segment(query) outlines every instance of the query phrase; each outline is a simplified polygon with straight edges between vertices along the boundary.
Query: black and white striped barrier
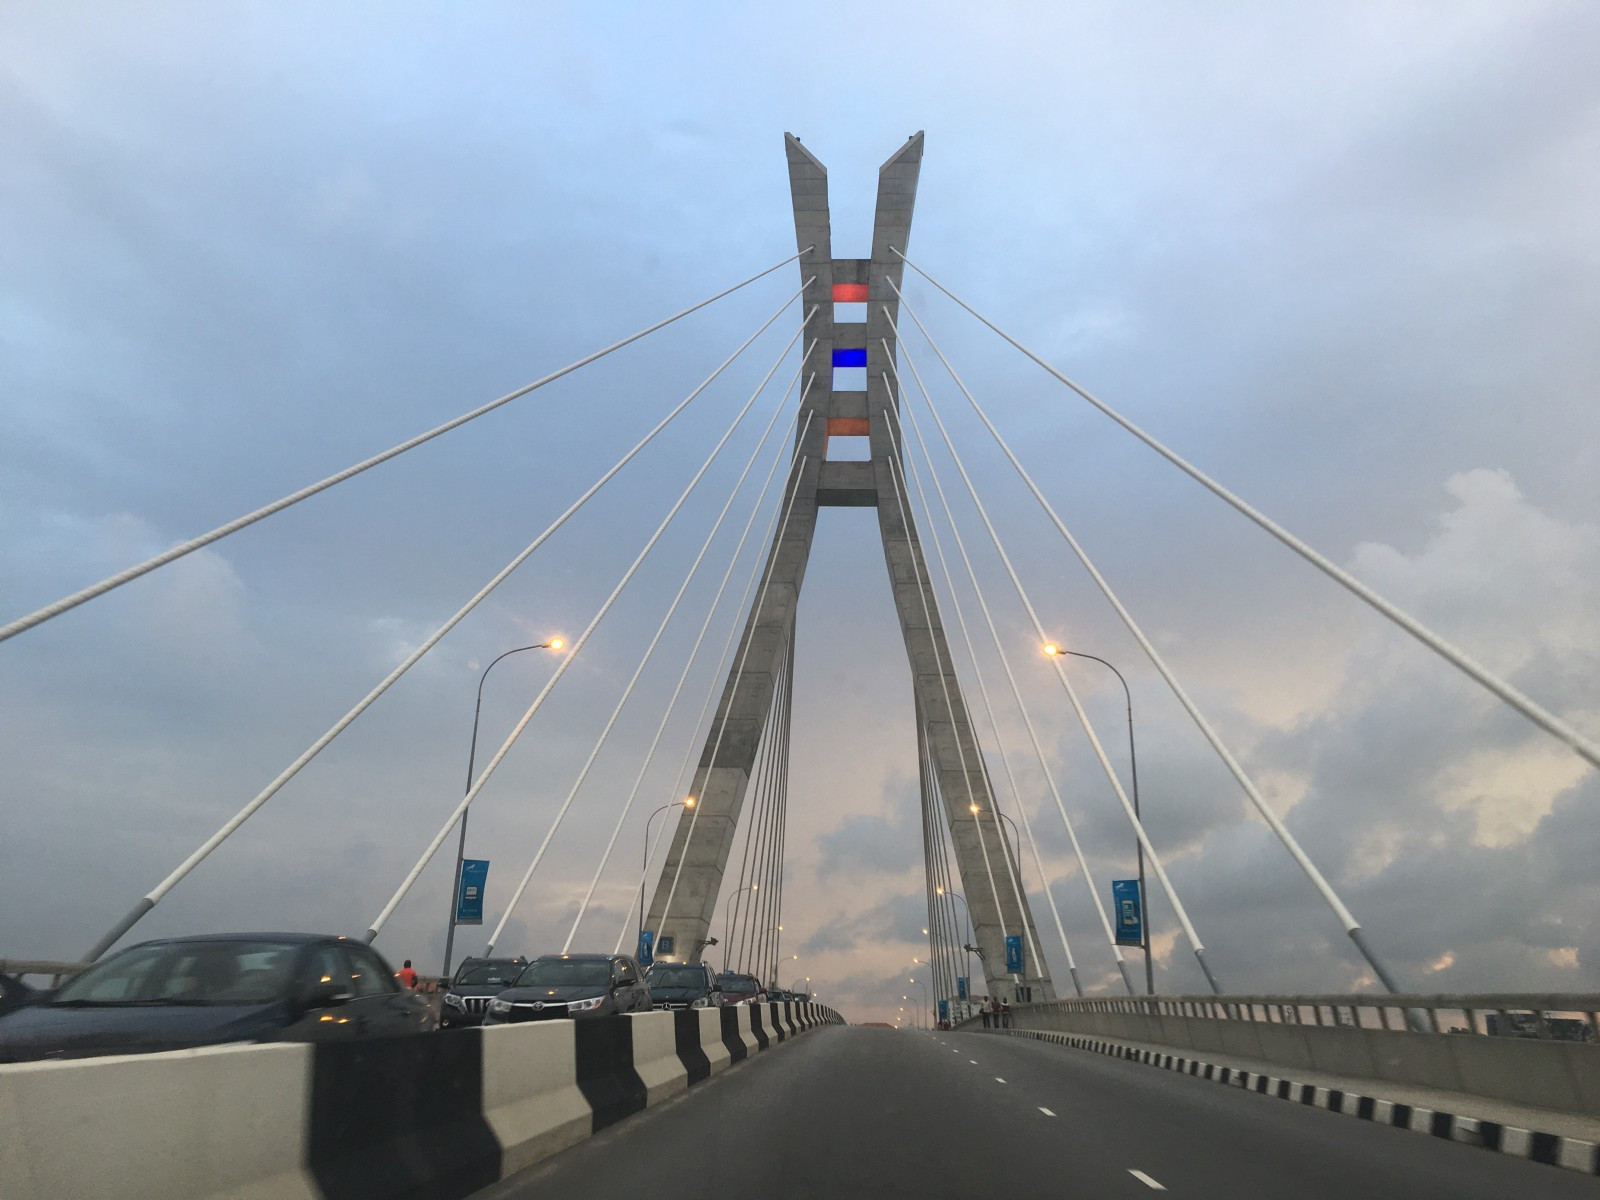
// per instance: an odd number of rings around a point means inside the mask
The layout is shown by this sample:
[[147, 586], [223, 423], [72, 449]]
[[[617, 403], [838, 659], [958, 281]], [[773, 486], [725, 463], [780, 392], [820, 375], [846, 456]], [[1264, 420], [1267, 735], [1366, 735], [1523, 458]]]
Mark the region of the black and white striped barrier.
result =
[[307, 1044], [232, 1045], [154, 1054], [0, 1065], [0, 1196], [8, 1200], [172, 1200], [228, 1195], [261, 1200], [331, 1200], [375, 1196], [464, 1197], [808, 1030], [844, 1021], [832, 1010], [818, 1005], [785, 1003], [487, 1027], [405, 1038]]
[[1468, 1116], [1389, 1101], [1348, 1091], [1343, 1091], [1092, 1037], [1048, 1031], [1010, 1029], [998, 1031], [1010, 1036], [1027, 1037], [1143, 1063], [1317, 1108], [1592, 1175], [1600, 1174], [1600, 1145], [1586, 1140], [1531, 1130]]

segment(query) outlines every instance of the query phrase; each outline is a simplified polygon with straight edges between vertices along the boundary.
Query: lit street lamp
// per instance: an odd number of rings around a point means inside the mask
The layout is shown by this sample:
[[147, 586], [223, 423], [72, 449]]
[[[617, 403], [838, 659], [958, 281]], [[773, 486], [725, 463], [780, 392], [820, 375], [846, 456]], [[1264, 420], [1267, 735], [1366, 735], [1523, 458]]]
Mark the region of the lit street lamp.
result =
[[[478, 686], [469, 756], [467, 779], [467, 793], [471, 791], [474, 776], [476, 740], [478, 733], [483, 687], [490, 670], [499, 662], [510, 655], [537, 649], [545, 648], [560, 651], [566, 643], [561, 637], [552, 637], [547, 642], [512, 649], [499, 655], [485, 667]], [[453, 943], [461, 884], [468, 813], [464, 809], [460, 817], [457, 861], [450, 904], [444, 960], [443, 974], [446, 979], [450, 978]]]
[[639, 893], [638, 949], [642, 950], [642, 939], [644, 915], [644, 896], [648, 873], [648, 864], [651, 853], [650, 830], [654, 820], [659, 814], [672, 808], [681, 807], [685, 809], [693, 809], [697, 799], [691, 795], [682, 800], [663, 805], [651, 813], [646, 822], [644, 845], [644, 852]]
[[[1121, 672], [1106, 660], [1085, 653], [1065, 650], [1053, 643], [1047, 643], [1043, 649], [1046, 656], [1069, 656], [1085, 658], [1100, 663], [1112, 671], [1122, 685], [1125, 695], [1130, 759], [1131, 799], [1136, 821], [1141, 821], [1137, 772], [1131, 692]], [[1150, 951], [1150, 931], [1149, 908], [1145, 885], [1145, 869], [1143, 843], [1136, 838], [1137, 869], [1142, 919], [1143, 949], [1148, 994], [1154, 994], [1153, 979], [1153, 964]]]
[[797, 961], [800, 956], [796, 954], [791, 954], [786, 959], [782, 960], [774, 970], [774, 987], [781, 991], [781, 981], [780, 977], [782, 966], [785, 962]]

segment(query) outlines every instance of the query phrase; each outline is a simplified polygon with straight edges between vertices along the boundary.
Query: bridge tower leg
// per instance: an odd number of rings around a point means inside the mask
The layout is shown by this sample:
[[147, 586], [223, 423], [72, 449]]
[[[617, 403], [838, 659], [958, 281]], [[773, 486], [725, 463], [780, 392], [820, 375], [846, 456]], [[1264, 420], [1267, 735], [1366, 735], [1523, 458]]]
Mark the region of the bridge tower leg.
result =
[[[806, 309], [817, 308], [806, 333], [817, 342], [807, 362], [797, 458], [782, 495], [792, 506], [770, 549], [759, 596], [750, 614], [694, 778], [695, 810], [682, 810], [647, 917], [662, 957], [697, 960], [707, 940], [761, 735], [793, 634], [796, 609], [820, 506], [874, 507], [912, 676], [913, 700], [934, 760], [951, 843], [991, 993], [1015, 998], [1020, 984], [1037, 1000], [1055, 997], [1047, 968], [1033, 950], [1039, 943], [1024, 893], [1020, 900], [1010, 880], [1022, 880], [1021, 867], [988, 811], [993, 793], [961, 693], [908, 498], [899, 495], [893, 460], [899, 453], [898, 429], [883, 414], [897, 404], [885, 380], [897, 339], [884, 308], [898, 320], [896, 292], [904, 267], [892, 247], [906, 251], [924, 144], [919, 132], [880, 168], [871, 259], [833, 258], [826, 169], [792, 134], [785, 137], [798, 249], [805, 251], [799, 261]], [[871, 461], [828, 461], [829, 436], [868, 436]], [[859, 365], [865, 352], [866, 390], [835, 390], [834, 363]], [[834, 301], [867, 301], [866, 322], [834, 321]], [[1006, 971], [1006, 935], [1022, 937], [1023, 970], [1015, 974]]]

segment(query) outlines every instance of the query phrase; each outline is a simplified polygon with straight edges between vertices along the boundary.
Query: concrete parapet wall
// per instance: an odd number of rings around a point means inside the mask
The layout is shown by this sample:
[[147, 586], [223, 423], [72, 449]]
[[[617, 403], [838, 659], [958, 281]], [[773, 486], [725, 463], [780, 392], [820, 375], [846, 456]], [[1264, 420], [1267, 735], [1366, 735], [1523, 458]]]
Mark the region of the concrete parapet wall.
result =
[[234, 1200], [331, 1200], [379, 1195], [425, 1195], [434, 1200], [464, 1197], [802, 1032], [842, 1020], [829, 1008], [805, 1004], [773, 1004], [469, 1029], [407, 1038], [316, 1044], [234, 1045], [152, 1054], [0, 1065], [0, 1196], [7, 1200], [179, 1200], [220, 1196]]
[[[1170, 1002], [1122, 1001], [1106, 1005], [1063, 1003], [1015, 1007], [1012, 1017], [1013, 1028], [1112, 1038], [1188, 1051], [1266, 1061], [1288, 1068], [1437, 1088], [1577, 1114], [1600, 1115], [1600, 1043], [1415, 1031], [1399, 1028], [1369, 1028], [1351, 1024], [1282, 1023], [1243, 1017], [1237, 1004], [1230, 1016], [1199, 1015]], [[1208, 1002], [1226, 1011], [1232, 1002], [1224, 996]]]

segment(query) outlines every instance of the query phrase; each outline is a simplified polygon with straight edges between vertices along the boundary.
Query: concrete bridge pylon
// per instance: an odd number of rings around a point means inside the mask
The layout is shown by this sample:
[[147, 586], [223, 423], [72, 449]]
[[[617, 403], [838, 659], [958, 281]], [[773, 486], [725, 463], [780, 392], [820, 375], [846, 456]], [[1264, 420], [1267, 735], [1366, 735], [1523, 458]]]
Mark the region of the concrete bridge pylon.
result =
[[[707, 941], [761, 739], [791, 650], [798, 599], [821, 506], [875, 507], [894, 601], [911, 672], [912, 697], [924, 745], [923, 778], [938, 796], [991, 995], [1054, 999], [1048, 967], [1036, 952], [1038, 937], [1020, 881], [1023, 871], [990, 811], [993, 789], [962, 695], [908, 497], [902, 496], [893, 461], [900, 453], [898, 423], [884, 416], [898, 405], [890, 387], [903, 262], [895, 251], [907, 250], [924, 144], [920, 131], [881, 166], [870, 259], [833, 257], [826, 169], [791, 133], [785, 135], [801, 279], [804, 309], [817, 308], [806, 333], [817, 342], [806, 361], [796, 460], [782, 493], [790, 507], [779, 527], [691, 786], [696, 808], [682, 810], [645, 920], [661, 958], [698, 960]], [[865, 436], [871, 452], [866, 462], [829, 459], [829, 439]], [[866, 366], [865, 388], [837, 388], [837, 369]], [[867, 302], [865, 321], [836, 320], [834, 304]], [[1006, 937], [1022, 938], [1022, 971], [1007, 972]]]

